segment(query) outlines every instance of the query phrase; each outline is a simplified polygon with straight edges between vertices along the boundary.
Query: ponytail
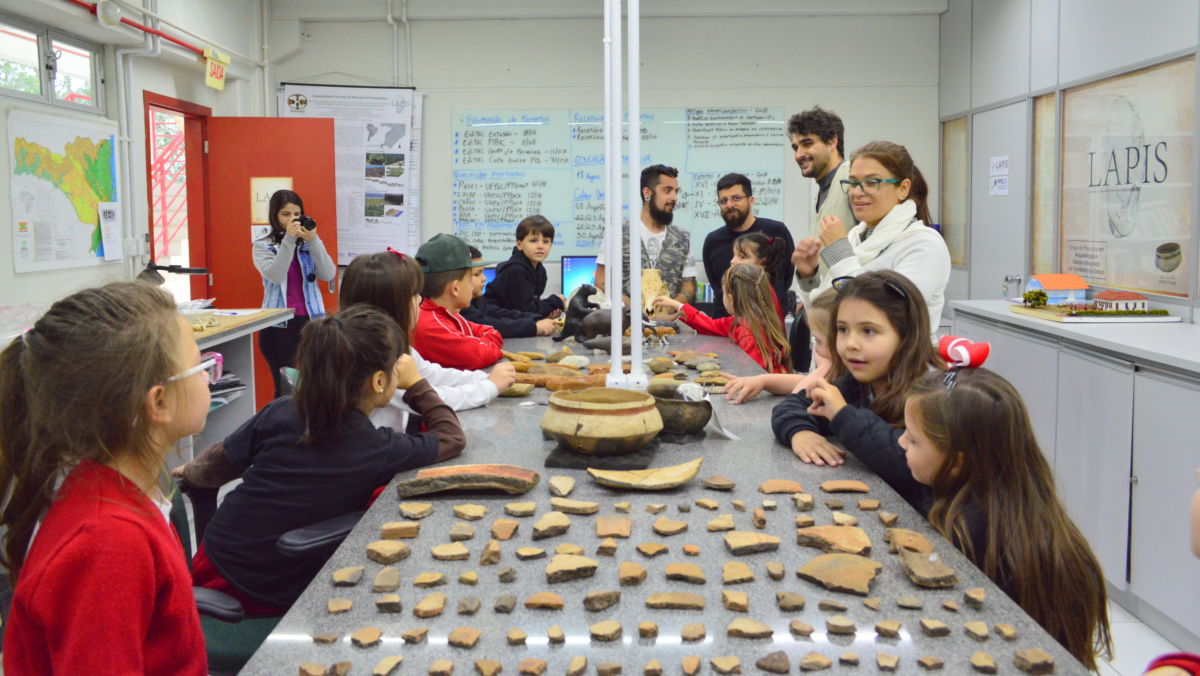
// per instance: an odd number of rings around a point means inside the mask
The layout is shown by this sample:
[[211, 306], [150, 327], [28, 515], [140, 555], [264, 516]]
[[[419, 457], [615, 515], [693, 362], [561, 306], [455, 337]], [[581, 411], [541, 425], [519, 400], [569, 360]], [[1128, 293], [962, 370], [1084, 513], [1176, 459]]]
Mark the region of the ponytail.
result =
[[778, 282], [777, 275], [785, 261], [789, 261], [792, 251], [783, 237], [769, 236], [760, 232], [752, 232], [739, 236], [734, 242], [734, 249], [744, 257], [752, 255], [760, 260], [762, 266], [766, 271], [772, 288]]
[[742, 324], [751, 332], [757, 349], [762, 356], [766, 370], [773, 373], [790, 373], [790, 344], [786, 337], [781, 321], [772, 301], [772, 289], [767, 271], [757, 265], [739, 264], [730, 268], [726, 273], [723, 282], [724, 290], [733, 298], [733, 313], [736, 322]]

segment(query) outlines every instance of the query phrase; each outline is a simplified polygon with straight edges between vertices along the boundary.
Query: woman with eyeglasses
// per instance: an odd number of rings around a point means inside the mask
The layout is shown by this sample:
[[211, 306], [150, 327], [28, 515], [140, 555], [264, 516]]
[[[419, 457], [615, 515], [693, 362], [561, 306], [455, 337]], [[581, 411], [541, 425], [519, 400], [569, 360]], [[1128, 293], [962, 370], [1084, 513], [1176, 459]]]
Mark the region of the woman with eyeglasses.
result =
[[841, 181], [840, 187], [847, 195], [858, 224], [848, 231], [837, 216], [826, 216], [820, 225], [820, 238], [805, 238], [798, 243], [792, 256], [799, 284], [799, 298], [805, 302], [831, 286], [833, 279], [858, 275], [866, 271], [893, 270], [910, 279], [920, 291], [928, 307], [932, 333], [936, 333], [940, 320], [951, 266], [948, 249], [940, 234], [928, 226], [931, 220], [928, 204], [928, 185], [905, 147], [891, 142], [879, 141], [864, 145], [853, 153], [849, 178]]

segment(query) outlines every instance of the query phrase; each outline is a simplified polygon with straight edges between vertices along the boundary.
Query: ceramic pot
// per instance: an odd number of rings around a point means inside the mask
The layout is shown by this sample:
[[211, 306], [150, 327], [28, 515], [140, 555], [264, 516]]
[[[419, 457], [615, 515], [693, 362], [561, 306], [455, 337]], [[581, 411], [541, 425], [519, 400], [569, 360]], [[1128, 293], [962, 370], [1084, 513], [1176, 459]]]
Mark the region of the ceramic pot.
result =
[[662, 433], [683, 436], [688, 436], [700, 432], [711, 419], [713, 411], [711, 403], [707, 400], [693, 401], [686, 399], [676, 391], [660, 394], [656, 391], [654, 396], [658, 410], [662, 418], [663, 426]]
[[1161, 270], [1168, 273], [1172, 272], [1179, 267], [1182, 261], [1182, 251], [1180, 245], [1174, 242], [1169, 242], [1156, 247], [1155, 265]]
[[663, 420], [656, 406], [654, 397], [646, 393], [612, 388], [592, 388], [579, 391], [558, 391], [551, 396], [540, 426], [549, 436], [571, 450], [588, 455], [620, 455], [638, 451], [656, 437], [663, 428]]

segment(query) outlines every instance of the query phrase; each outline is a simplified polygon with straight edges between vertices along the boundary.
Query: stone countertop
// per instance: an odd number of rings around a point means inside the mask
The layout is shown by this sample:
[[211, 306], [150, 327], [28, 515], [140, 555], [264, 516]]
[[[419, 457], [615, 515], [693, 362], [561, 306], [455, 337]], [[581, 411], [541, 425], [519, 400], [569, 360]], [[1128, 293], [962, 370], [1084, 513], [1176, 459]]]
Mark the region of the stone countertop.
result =
[[[460, 413], [469, 446], [454, 464], [497, 462], [525, 466], [542, 474], [539, 485], [524, 495], [464, 493], [412, 497], [406, 501], [434, 503], [433, 514], [421, 520], [419, 537], [405, 541], [413, 553], [400, 563], [402, 613], [378, 613], [370, 582], [383, 566], [366, 558], [365, 549], [385, 522], [402, 520], [394, 487], [390, 484], [241, 673], [245, 675], [296, 674], [301, 663], [353, 662], [352, 674], [368, 674], [385, 655], [405, 656], [397, 674], [425, 674], [434, 660], [452, 659], [457, 676], [474, 674], [474, 660], [498, 659], [507, 675], [516, 675], [522, 658], [546, 659], [549, 675], [564, 674], [572, 656], [587, 656], [589, 675], [599, 663], [618, 662], [627, 676], [639, 676], [647, 663], [657, 658], [667, 675], [679, 674], [683, 656], [701, 656], [701, 674], [714, 674], [710, 658], [738, 655], [743, 673], [761, 673], [754, 661], [778, 649], [789, 654], [794, 674], [802, 657], [815, 651], [833, 660], [835, 672], [842, 653], [857, 652], [862, 673], [877, 673], [876, 653], [900, 656], [897, 673], [924, 673], [915, 660], [932, 655], [945, 661], [944, 674], [972, 673], [969, 659], [977, 650], [990, 653], [1002, 674], [1014, 674], [1013, 656], [1018, 649], [1041, 648], [1052, 654], [1058, 674], [1083, 674], [1088, 672], [886, 484], [852, 458], [838, 470], [805, 465], [773, 440], [768, 418], [778, 398], [763, 395], [737, 407], [714, 395], [715, 412], [740, 441], [713, 438], [683, 445], [661, 443], [653, 466], [667, 466], [705, 457], [697, 478], [685, 486], [662, 492], [621, 491], [597, 486], [585, 471], [543, 467], [543, 460], [554, 444], [543, 440], [538, 428], [549, 393], [538, 388], [526, 399], [500, 399], [486, 407]], [[872, 540], [871, 558], [884, 565], [871, 587], [871, 596], [882, 598], [880, 612], [864, 606], [862, 597], [828, 590], [795, 576], [796, 569], [822, 551], [796, 544], [794, 518], [810, 514], [819, 526], [832, 523], [826, 499], [840, 499]], [[882, 509], [899, 515], [897, 526], [924, 534], [959, 577], [953, 589], [925, 590], [910, 582], [884, 540], [884, 528], [875, 512], [858, 510], [859, 498], [879, 499]], [[725, 551], [722, 532], [707, 532], [706, 523], [721, 514], [733, 514], [736, 530], [753, 531], [750, 512], [765, 499], [776, 501], [764, 531], [783, 540], [778, 551], [735, 557]], [[549, 477], [572, 476], [577, 483], [569, 498], [600, 502], [597, 516], [570, 515], [571, 527], [565, 535], [532, 541], [532, 525], [550, 509]], [[434, 561], [429, 548], [447, 542], [455, 504], [486, 505], [488, 515], [475, 522], [468, 561]], [[575, 543], [600, 565], [594, 577], [548, 585], [543, 571], [558, 544]], [[762, 371], [726, 339], [697, 336], [676, 340], [675, 346], [722, 354], [722, 369], [745, 375]], [[616, 556], [598, 556], [594, 521], [604, 515], [628, 516], [634, 522], [630, 539], [618, 541]], [[513, 539], [501, 543], [501, 563], [480, 567], [480, 556], [496, 518], [514, 518], [521, 523]], [[771, 478], [796, 479], [817, 502], [813, 511], [799, 512], [788, 495], [762, 495], [758, 483]], [[645, 597], [658, 592], [693, 592], [706, 598], [704, 611], [647, 609]], [[726, 638], [726, 625], [740, 616], [765, 622], [775, 630], [772, 639]], [[689, 523], [687, 532], [663, 537], [650, 530], [656, 516], [645, 509], [651, 503], [666, 503], [663, 515]], [[675, 562], [699, 564], [708, 580], [703, 586], [665, 579], [664, 567]], [[436, 590], [448, 596], [444, 613], [434, 618], [418, 619], [411, 611], [422, 598]], [[731, 559], [748, 563], [756, 578], [752, 583], [722, 585], [722, 565]], [[825, 494], [818, 485], [829, 479], [860, 479], [871, 487], [869, 494]], [[621, 601], [602, 612], [585, 611], [581, 598], [595, 590], [620, 590]], [[566, 601], [561, 611], [525, 609], [523, 600], [538, 591], [554, 591]], [[588, 626], [604, 620], [618, 620], [624, 629], [620, 640], [607, 643], [590, 640]], [[617, 578], [622, 560], [645, 565], [649, 574], [639, 586], [621, 586]], [[446, 643], [450, 632], [463, 625], [483, 632], [473, 649], [454, 648]], [[355, 587], [334, 587], [331, 573], [346, 566], [365, 566], [363, 578]], [[776, 591], [797, 591], [808, 600], [802, 611], [785, 613], [775, 605]], [[365, 649], [351, 645], [350, 634], [367, 626], [383, 630], [382, 644]], [[748, 593], [749, 613], [733, 612], [721, 605], [723, 588]], [[506, 349], [552, 352], [560, 346], [546, 338], [509, 341]], [[830, 635], [825, 620], [841, 613], [858, 626], [854, 636]], [[535, 500], [538, 514], [524, 519], [505, 515], [505, 503]], [[738, 484], [730, 493], [705, 489], [699, 479], [721, 473]], [[925, 636], [918, 623], [923, 617], [944, 621], [952, 631], [948, 637]], [[899, 640], [876, 636], [875, 623], [888, 618], [904, 622]], [[445, 585], [427, 589], [413, 587], [413, 578], [426, 571], [446, 574]], [[690, 644], [680, 639], [683, 625], [703, 622], [708, 637]], [[963, 591], [977, 587], [986, 589], [987, 599], [981, 611], [964, 603]], [[981, 642], [964, 633], [965, 621], [986, 621], [990, 637]], [[642, 542], [662, 542], [670, 551], [649, 560], [634, 549]], [[483, 603], [474, 616], [457, 615], [458, 601], [475, 596]], [[546, 558], [520, 561], [513, 552], [529, 545], [547, 550]], [[352, 610], [331, 616], [325, 606], [330, 598], [352, 599]], [[495, 613], [493, 603], [507, 593], [519, 601], [511, 614]], [[787, 626], [795, 618], [816, 628], [809, 638], [792, 636]], [[428, 628], [426, 640], [409, 646], [399, 638], [404, 630]], [[658, 624], [658, 639], [640, 639], [637, 626], [648, 619]], [[508, 646], [505, 633], [515, 627], [529, 635], [525, 646]], [[1006, 642], [994, 632], [996, 622], [1014, 625], [1018, 639]], [[922, 610], [899, 609], [896, 599], [909, 594], [924, 601]], [[848, 609], [843, 613], [821, 611], [817, 604], [824, 599], [842, 602]], [[783, 580], [769, 579], [764, 563], [783, 562]], [[340, 634], [334, 644], [316, 645], [310, 636], [325, 632]], [[549, 645], [547, 628], [561, 626], [566, 642]], [[513, 583], [500, 583], [498, 573], [510, 565], [517, 573]], [[460, 573], [477, 571], [477, 586], [458, 583]], [[715, 512], [692, 504], [702, 497], [721, 503]], [[631, 502], [629, 514], [616, 514], [615, 502]], [[699, 557], [684, 556], [685, 544], [700, 546]], [[744, 500], [747, 512], [734, 510], [732, 500]], [[958, 603], [956, 613], [941, 606], [946, 599]], [[649, 348], [646, 358], [662, 353]]]

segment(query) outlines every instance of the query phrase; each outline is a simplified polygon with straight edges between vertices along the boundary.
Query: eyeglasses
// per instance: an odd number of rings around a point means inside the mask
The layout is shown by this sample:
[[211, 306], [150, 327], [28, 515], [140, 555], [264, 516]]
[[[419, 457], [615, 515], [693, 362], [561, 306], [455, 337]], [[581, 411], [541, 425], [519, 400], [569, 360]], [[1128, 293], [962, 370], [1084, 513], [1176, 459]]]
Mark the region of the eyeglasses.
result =
[[[851, 286], [857, 278], [853, 276], [844, 276], [833, 279], [831, 283], [832, 288], [840, 294]], [[882, 281], [886, 287], [903, 299], [908, 300], [908, 295], [903, 286], [894, 280], [885, 277]]]
[[209, 353], [201, 355], [202, 361], [198, 364], [178, 374], [172, 376], [164, 380], [161, 384], [166, 384], [187, 378], [199, 373], [205, 373], [205, 383], [210, 383], [219, 380], [223, 372], [222, 366], [223, 362], [223, 355], [216, 353]]
[[882, 184], [887, 183], [894, 184], [898, 184], [902, 182], [900, 179], [871, 177], [860, 181], [846, 180], [842, 180], [839, 182], [844, 193], [848, 194], [852, 188], [856, 187], [862, 190], [864, 194], [870, 195], [878, 192]]
[[748, 198], [744, 195], [734, 195], [729, 197], [723, 197], [718, 199], [717, 202], [720, 206], [724, 206], [731, 202], [736, 205], [742, 202]]

